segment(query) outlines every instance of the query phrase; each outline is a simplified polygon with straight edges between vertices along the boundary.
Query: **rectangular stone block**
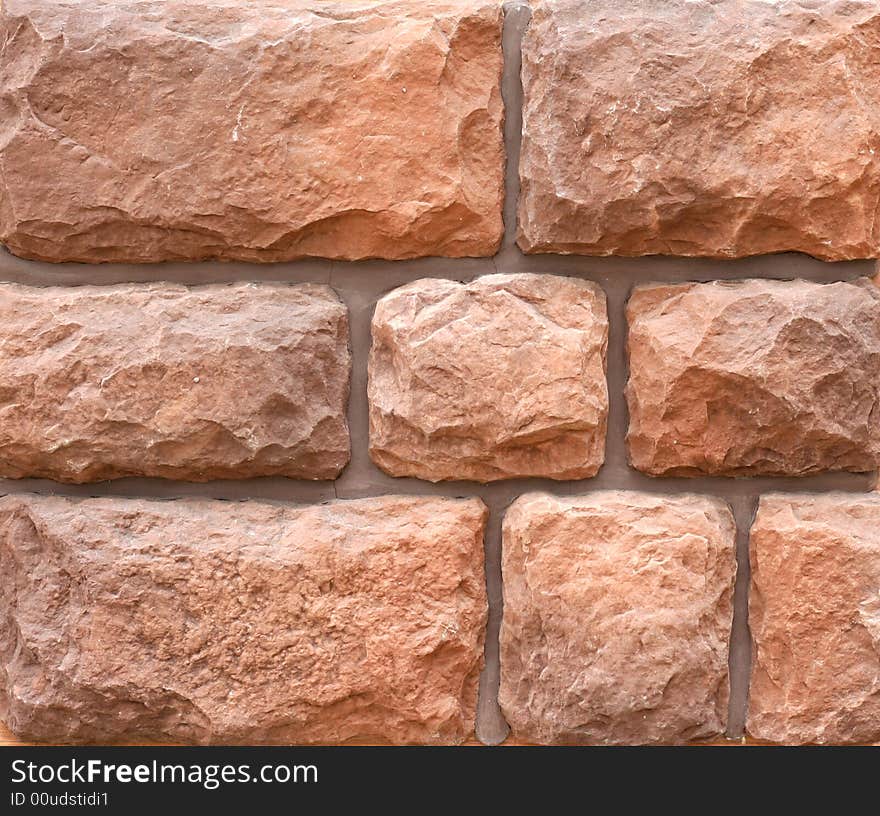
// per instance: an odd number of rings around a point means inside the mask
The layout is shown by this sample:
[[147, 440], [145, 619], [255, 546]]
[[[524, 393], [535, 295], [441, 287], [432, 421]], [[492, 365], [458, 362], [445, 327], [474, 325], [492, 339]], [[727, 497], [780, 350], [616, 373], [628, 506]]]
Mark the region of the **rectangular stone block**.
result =
[[0, 283], [0, 477], [44, 477], [66, 482], [87, 482], [129, 476], [151, 476], [193, 481], [275, 475], [314, 479], [334, 479], [349, 460], [349, 438], [346, 417], [350, 369], [347, 310], [330, 288], [318, 285], [235, 284], [192, 287], [161, 283], [42, 288]]
[[90, 743], [148, 739], [205, 744], [388, 742], [395, 743], [455, 743], [472, 736], [487, 611], [483, 567], [484, 506], [481, 501], [393, 496], [304, 507], [198, 500], [72, 499], [21, 495], [0, 498], [0, 718], [22, 739]]
[[178, 0], [153, 4], [124, 0], [72, 3], [59, 0], [6, 0], [0, 11], [0, 242], [17, 255], [51, 261], [147, 261], [214, 259], [279, 261], [311, 256], [341, 259], [492, 255], [501, 243], [504, 158], [501, 129], [501, 5], [487, 0], [391, 0], [384, 2], [281, 0], [267, 4], [222, 0]]
[[876, 217], [880, 187], [880, 91], [876, 66], [880, 27], [880, 6], [873, 0], [815, 2], [750, 0], [532, 0], [533, 16], [523, 44], [523, 141], [520, 165], [519, 244], [525, 251], [634, 256], [656, 254], [726, 258], [795, 250], [826, 260], [878, 257], [880, 253], [880, 221]]
[[604, 293], [596, 284], [569, 277], [526, 274], [499, 274], [481, 277], [468, 284], [439, 279], [420, 280], [395, 290], [378, 302], [372, 322], [372, 346], [369, 363], [370, 453], [377, 465], [393, 476], [412, 476], [428, 480], [471, 479], [483, 482], [517, 477], [540, 476], [556, 479], [577, 479], [595, 475], [604, 460], [608, 402], [605, 361], [608, 326]]
[[735, 524], [728, 506], [720, 500], [692, 495], [670, 497], [610, 490], [566, 498], [534, 493], [519, 498], [506, 512], [503, 523], [504, 615], [501, 630], [501, 706], [515, 738], [532, 743], [573, 744], [622, 744], [681, 743], [720, 734], [726, 726], [728, 693], [728, 646], [732, 620], [732, 598], [735, 575]]
[[825, 471], [870, 471], [877, 466], [880, 443], [878, 392], [880, 385], [880, 290], [867, 279], [822, 285], [805, 281], [750, 280], [636, 287], [628, 303], [630, 376], [626, 389], [630, 420], [627, 436], [632, 466], [653, 476], [750, 475], [800, 476]]
[[752, 669], [747, 730], [753, 738], [786, 744], [880, 743], [880, 495], [829, 494], [762, 496], [751, 532], [751, 588], [749, 604], [749, 624], [753, 641]]

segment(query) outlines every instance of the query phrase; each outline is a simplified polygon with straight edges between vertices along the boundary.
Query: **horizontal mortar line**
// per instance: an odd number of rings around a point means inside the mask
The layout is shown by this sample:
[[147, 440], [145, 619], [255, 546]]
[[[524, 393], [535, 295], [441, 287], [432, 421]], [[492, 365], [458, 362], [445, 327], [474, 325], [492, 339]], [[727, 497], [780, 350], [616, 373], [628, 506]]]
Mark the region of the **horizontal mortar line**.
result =
[[229, 265], [219, 261], [197, 262], [183, 266], [175, 263], [172, 268], [159, 263], [137, 267], [127, 264], [70, 265], [16, 259], [13, 263], [0, 255], [0, 280], [32, 286], [67, 286], [169, 283], [193, 286], [239, 282], [272, 283], [325, 283], [343, 292], [353, 288], [363, 295], [378, 295], [422, 277], [467, 280], [493, 272], [543, 274], [576, 277], [609, 286], [680, 282], [703, 282], [757, 278], [777, 280], [801, 279], [821, 283], [842, 282], [875, 275], [874, 260], [854, 260], [831, 264], [804, 256], [789, 255], [759, 256], [731, 261], [667, 256], [647, 256], [639, 258], [547, 255], [524, 255], [515, 250], [480, 258], [424, 258], [411, 261], [333, 261], [332, 280], [329, 266], [319, 269], [297, 262], [278, 264]]
[[834, 473], [803, 477], [750, 477], [731, 479], [720, 477], [698, 477], [694, 479], [651, 477], [634, 474], [625, 482], [618, 480], [585, 480], [558, 482], [512, 480], [488, 485], [464, 482], [431, 483], [405, 478], [398, 482], [349, 487], [333, 481], [302, 482], [298, 480], [275, 480], [270, 484], [258, 477], [252, 480], [215, 480], [199, 483], [137, 477], [82, 484], [61, 483], [46, 479], [0, 479], [0, 495], [36, 494], [81, 497], [160, 499], [206, 498], [236, 502], [257, 501], [312, 503], [396, 495], [457, 498], [477, 497], [492, 501], [514, 500], [523, 493], [542, 492], [562, 497], [600, 491], [642, 492], [670, 496], [693, 494], [733, 499], [771, 493], [814, 493], [843, 492], [856, 494], [873, 492], [877, 476], [875, 472], [860, 474]]

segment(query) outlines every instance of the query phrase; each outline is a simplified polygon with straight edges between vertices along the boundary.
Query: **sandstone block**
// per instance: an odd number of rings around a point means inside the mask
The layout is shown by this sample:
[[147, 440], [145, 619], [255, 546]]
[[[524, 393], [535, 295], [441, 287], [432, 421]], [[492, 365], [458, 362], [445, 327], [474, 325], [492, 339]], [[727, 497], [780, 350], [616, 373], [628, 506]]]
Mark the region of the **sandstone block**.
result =
[[697, 496], [662, 497], [633, 492], [597, 492], [571, 498], [529, 493], [512, 504], [503, 521], [504, 616], [501, 631], [501, 706], [516, 738], [535, 743], [679, 743], [720, 734], [725, 728], [728, 693], [728, 644], [732, 621], [732, 597], [735, 574], [735, 525], [729, 509], [723, 501]]
[[427, 480], [470, 479], [482, 482], [524, 476], [575, 479], [595, 475], [603, 461], [608, 400], [605, 372], [607, 321], [604, 293], [595, 284], [571, 278], [528, 274], [484, 276], [468, 284], [436, 279], [420, 280], [397, 289], [378, 302], [372, 325], [373, 343], [369, 361], [370, 451], [375, 462], [392, 476], [413, 476]]
[[747, 730], [755, 738], [788, 744], [815, 743], [868, 743], [880, 740], [880, 495], [824, 494], [820, 495], [771, 495], [762, 497], [751, 533], [751, 590], [749, 604], [749, 625], [754, 639]]
[[880, 291], [866, 279], [824, 285], [802, 281], [755, 280], [637, 287], [628, 303], [630, 376], [626, 390], [630, 416], [629, 453], [633, 466], [652, 475], [803, 475], [831, 470], [868, 471], [876, 467], [880, 444], [878, 392], [880, 385]]
[[0, 239], [15, 255], [52, 261], [147, 261], [214, 259], [277, 261], [313, 256], [344, 259], [493, 255], [501, 240], [504, 156], [501, 129], [501, 5], [487, 0], [391, 0], [384, 2], [281, 0], [268, 4], [221, 0], [178, 0], [156, 4], [119, 0], [72, 3], [61, 0], [5, 0], [0, 19]]
[[199, 481], [272, 475], [332, 480], [350, 458], [346, 413], [350, 367], [347, 310], [329, 287], [308, 284], [295, 286], [243, 284], [193, 287], [164, 284], [39, 288], [0, 284], [0, 477], [45, 477], [66, 482], [85, 482], [128, 476], [151, 476]]
[[459, 500], [392, 496], [303, 507], [197, 500], [162, 501], [8, 496], [0, 500], [0, 706], [0, 716], [22, 739], [88, 743], [148, 739], [197, 743], [339, 743], [354, 740], [399, 743], [456, 743], [472, 735], [486, 619], [482, 535], [486, 509], [478, 499]]
[[875, 217], [880, 189], [880, 87], [876, 80], [876, 52], [880, 34], [880, 7], [872, 0], [814, 2], [750, 0], [533, 0], [533, 18], [523, 45], [524, 123], [520, 169], [519, 244], [525, 251], [637, 256], [651, 254], [728, 257], [797, 250], [825, 260], [877, 257], [880, 252], [880, 221]]

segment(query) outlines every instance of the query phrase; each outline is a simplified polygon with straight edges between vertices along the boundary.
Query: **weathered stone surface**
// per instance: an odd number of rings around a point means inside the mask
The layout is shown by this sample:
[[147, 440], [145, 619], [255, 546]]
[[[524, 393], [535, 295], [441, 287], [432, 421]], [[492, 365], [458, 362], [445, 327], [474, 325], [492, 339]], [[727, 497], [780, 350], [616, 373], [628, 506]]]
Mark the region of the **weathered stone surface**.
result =
[[880, 196], [880, 87], [877, 81], [876, 54], [880, 37], [880, 8], [874, 0], [829, 0], [825, 2], [746, 0], [533, 0], [534, 14], [523, 48], [524, 113], [519, 244], [525, 251], [614, 255], [659, 254], [734, 257], [781, 251], [800, 251], [829, 261], [880, 255], [880, 219], [876, 218]]
[[875, 468], [880, 447], [878, 392], [880, 385], [880, 291], [866, 279], [824, 285], [802, 281], [755, 280], [637, 287], [628, 303], [630, 376], [626, 391], [630, 414], [629, 451], [633, 466], [652, 475], [803, 475], [829, 470], [868, 471]]
[[201, 743], [259, 743], [377, 741], [400, 743], [454, 743], [472, 735], [486, 616], [482, 537], [486, 511], [479, 499], [387, 497], [299, 508], [202, 500], [159, 502], [119, 499], [70, 500], [56, 497], [8, 496], [0, 500], [0, 708], [0, 716], [14, 732], [26, 739], [83, 742], [154, 739]]
[[594, 284], [573, 278], [525, 274], [484, 276], [467, 285], [440, 279], [419, 280], [393, 291], [377, 304], [372, 325], [373, 342], [369, 363], [370, 451], [374, 462], [393, 476], [413, 476], [427, 480], [470, 479], [485, 482], [527, 475], [570, 480], [594, 475], [603, 462], [608, 401], [605, 368], [607, 321], [604, 292]]
[[726, 725], [728, 690], [728, 644], [732, 620], [732, 596], [735, 573], [735, 525], [728, 507], [720, 500], [690, 495], [665, 497], [633, 492], [597, 492], [571, 498], [529, 493], [512, 504], [503, 521], [504, 614], [501, 632], [501, 706], [516, 738], [535, 743], [678, 743], [720, 734]]
[[751, 533], [751, 590], [749, 604], [749, 625], [754, 640], [747, 729], [754, 738], [784, 743], [863, 743], [880, 741], [880, 518], [880, 495], [824, 494], [820, 495], [771, 495], [762, 497]]
[[123, 0], [71, 3], [60, 0], [5, 0], [0, 15], [0, 240], [16, 255], [53, 261], [146, 261], [211, 258], [274, 261], [309, 256], [340, 258], [488, 255], [495, 252], [502, 236], [503, 152], [501, 132], [501, 6], [487, 0], [392, 0], [388, 2], [277, 0], [269, 4], [221, 0], [177, 0], [155, 4]]
[[329, 287], [314, 285], [215, 285], [190, 288], [167, 284], [35, 288], [6, 283], [0, 286], [0, 477], [46, 477], [72, 483], [139, 475], [200, 481], [270, 475], [329, 480], [338, 475], [349, 459], [349, 438], [345, 413], [349, 387], [348, 312]]

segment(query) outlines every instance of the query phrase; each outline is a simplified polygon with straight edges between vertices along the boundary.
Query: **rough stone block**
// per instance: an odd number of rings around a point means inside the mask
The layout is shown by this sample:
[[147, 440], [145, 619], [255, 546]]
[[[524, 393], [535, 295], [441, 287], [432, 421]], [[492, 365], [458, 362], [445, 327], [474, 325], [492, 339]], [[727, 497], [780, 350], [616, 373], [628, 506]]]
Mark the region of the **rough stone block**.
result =
[[525, 251], [629, 256], [655, 254], [730, 257], [796, 250], [827, 260], [877, 257], [880, 252], [880, 220], [876, 217], [880, 192], [880, 93], [876, 65], [880, 34], [880, 8], [874, 0], [803, 2], [795, 0], [533, 0], [534, 14], [523, 45], [524, 114], [518, 242]]
[[868, 743], [880, 741], [880, 496], [831, 493], [819, 495], [769, 495], [762, 497], [751, 533], [751, 586], [748, 621], [754, 642], [747, 728], [754, 738], [788, 744], [817, 743]]
[[481, 0], [392, 0], [388, 2], [277, 0], [271, 3], [183, 0], [151, 4], [126, 0], [73, 3], [57, 0], [5, 0], [0, 17], [0, 239], [15, 255], [52, 261], [148, 261], [214, 259], [277, 261], [313, 256], [343, 259], [491, 255], [501, 240], [504, 156], [501, 129], [501, 5]]
[[440, 279], [421, 280], [396, 289], [378, 303], [372, 323], [373, 343], [369, 362], [370, 450], [373, 460], [392, 476], [413, 476], [428, 480], [471, 479], [484, 482], [515, 477], [542, 476], [557, 479], [593, 477], [603, 463], [608, 399], [605, 371], [607, 320], [604, 293], [594, 284], [573, 278], [528, 274], [484, 276], [467, 285]]
[[728, 506], [720, 500], [690, 495], [668, 497], [632, 492], [597, 492], [571, 498], [529, 493], [512, 504], [503, 521], [504, 614], [501, 632], [501, 706], [515, 737], [531, 743], [589, 743], [606, 744], [679, 743], [718, 735], [726, 727], [728, 692], [728, 646], [732, 620], [732, 594], [736, 570], [734, 521]]
[[754, 280], [637, 287], [628, 302], [630, 378], [626, 389], [630, 418], [628, 441], [632, 466], [652, 475], [687, 476], [701, 475], [804, 475], [825, 471], [870, 471], [876, 467], [880, 444], [878, 393], [880, 386], [880, 291], [867, 279], [829, 284], [794, 281]]
[[66, 482], [86, 482], [129, 476], [153, 476], [194, 481], [274, 475], [314, 479], [334, 479], [349, 460], [349, 438], [346, 417], [350, 369], [347, 310], [329, 287], [316, 285], [235, 284], [193, 287], [159, 284], [42, 288], [0, 283], [0, 477], [44, 477]]
[[89, 743], [148, 739], [208, 744], [385, 742], [398, 743], [455, 743], [472, 736], [486, 615], [482, 541], [486, 510], [478, 499], [461, 500], [392, 496], [303, 507], [201, 500], [156, 501], [8, 496], [0, 500], [0, 716], [22, 739]]

